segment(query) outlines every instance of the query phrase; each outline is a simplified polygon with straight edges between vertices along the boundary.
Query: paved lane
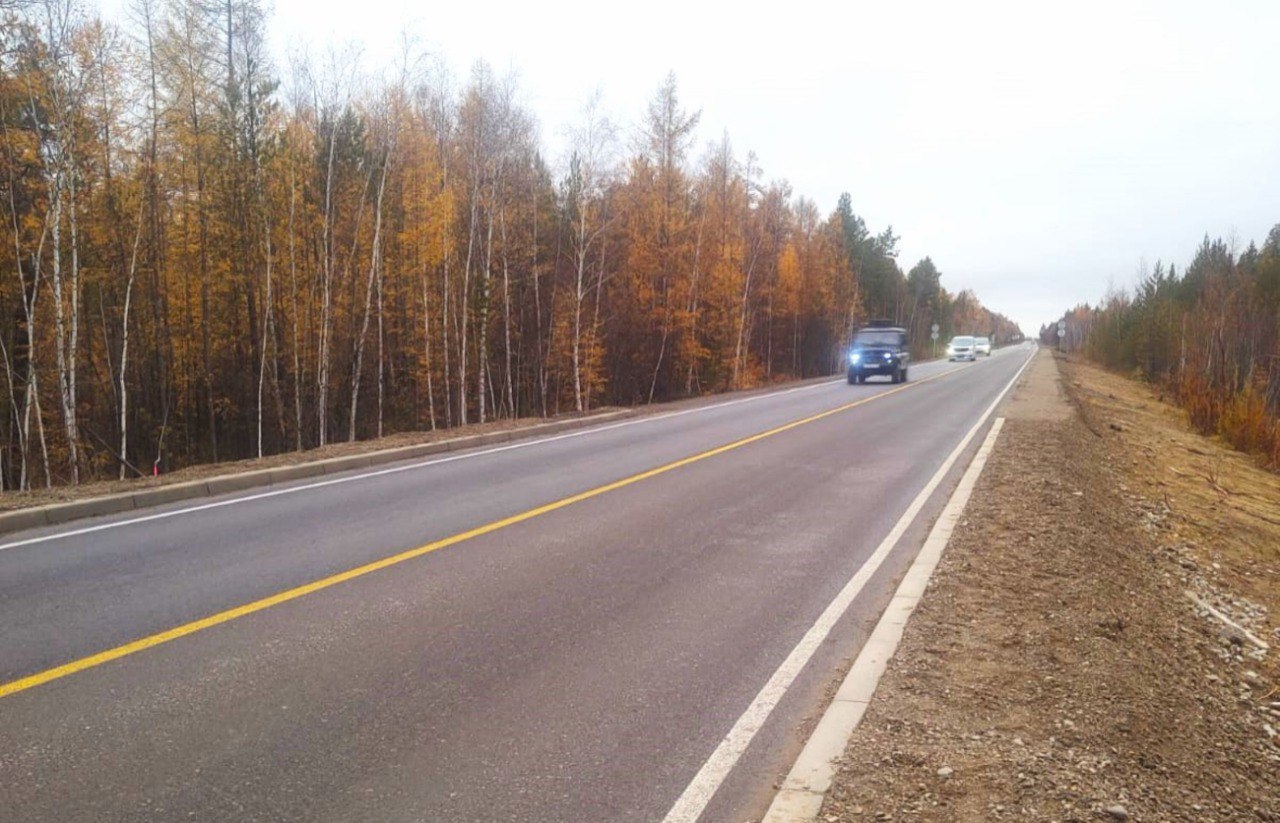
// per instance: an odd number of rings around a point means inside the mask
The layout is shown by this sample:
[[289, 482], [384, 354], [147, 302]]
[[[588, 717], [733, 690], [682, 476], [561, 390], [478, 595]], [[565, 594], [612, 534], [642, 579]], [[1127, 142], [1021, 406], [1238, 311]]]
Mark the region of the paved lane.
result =
[[[912, 387], [820, 385], [625, 424], [274, 497], [238, 496], [234, 505], [0, 550], [0, 682], [6, 682], [401, 551], [577, 494], [864, 397], [887, 396], [811, 423], [199, 633], [0, 699], [0, 781], [16, 819], [659, 819], [751, 698], [1026, 357], [1016, 349], [975, 364], [927, 364], [912, 368]], [[795, 721], [812, 708], [801, 696], [782, 710], [707, 817], [759, 812], [758, 788], [783, 763]], [[856, 632], [814, 662], [800, 693], [813, 693], [856, 642]]]

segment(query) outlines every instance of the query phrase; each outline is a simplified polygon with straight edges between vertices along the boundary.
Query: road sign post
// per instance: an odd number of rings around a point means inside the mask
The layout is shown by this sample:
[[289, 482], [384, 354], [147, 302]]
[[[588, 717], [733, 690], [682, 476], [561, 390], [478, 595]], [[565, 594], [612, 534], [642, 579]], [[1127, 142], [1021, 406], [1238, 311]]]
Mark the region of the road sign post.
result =
[[939, 338], [939, 325], [935, 322], [931, 327], [931, 337], [933, 349], [933, 357], [937, 358], [937, 341]]

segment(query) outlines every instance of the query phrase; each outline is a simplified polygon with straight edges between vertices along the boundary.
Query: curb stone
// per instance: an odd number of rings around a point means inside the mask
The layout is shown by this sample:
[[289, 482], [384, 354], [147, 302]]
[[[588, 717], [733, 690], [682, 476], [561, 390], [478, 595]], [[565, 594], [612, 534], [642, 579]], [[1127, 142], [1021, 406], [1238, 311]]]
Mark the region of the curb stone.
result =
[[246, 471], [73, 501], [0, 512], [0, 534], [60, 524], [84, 518], [112, 514], [193, 499], [270, 486], [449, 452], [458, 451], [578, 429], [639, 416], [640, 410], [626, 409], [621, 411], [538, 424], [514, 430], [467, 436], [370, 452], [311, 461], [293, 465]]
[[[0, 512], [0, 535], [88, 518], [284, 483], [448, 452], [457, 451], [591, 426], [599, 423], [642, 416], [648, 409], [637, 407], [588, 417], [554, 421], [509, 431], [464, 436], [435, 442], [318, 460], [293, 465], [247, 471], [66, 502], [29, 507]], [[843, 374], [843, 369], [837, 374], [825, 375], [796, 381], [796, 387], [828, 381]], [[919, 364], [938, 360], [931, 358], [913, 362]]]
[[835, 778], [839, 761], [851, 736], [860, 724], [881, 679], [897, 649], [913, 611], [923, 597], [930, 581], [1002, 429], [1005, 418], [998, 417], [952, 493], [890, 601], [788, 773], [761, 823], [812, 823], [818, 819], [825, 797]]

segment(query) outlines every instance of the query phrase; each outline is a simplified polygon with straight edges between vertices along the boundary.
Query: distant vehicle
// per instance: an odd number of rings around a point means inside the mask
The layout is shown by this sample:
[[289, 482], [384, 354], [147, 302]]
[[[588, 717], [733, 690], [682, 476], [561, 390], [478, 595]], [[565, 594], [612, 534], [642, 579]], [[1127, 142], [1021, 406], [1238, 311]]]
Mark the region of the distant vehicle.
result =
[[849, 355], [847, 374], [849, 384], [864, 383], [869, 376], [887, 375], [892, 383], [904, 382], [908, 379], [909, 351], [907, 333], [904, 328], [890, 325], [888, 321], [873, 321], [870, 325], [858, 331], [854, 338]]
[[989, 338], [985, 337], [976, 337], [975, 340], [974, 347], [977, 354], [983, 354], [990, 357], [992, 348]]
[[971, 336], [959, 336], [952, 338], [947, 349], [948, 361], [966, 360], [971, 361], [976, 360], [975, 338]]

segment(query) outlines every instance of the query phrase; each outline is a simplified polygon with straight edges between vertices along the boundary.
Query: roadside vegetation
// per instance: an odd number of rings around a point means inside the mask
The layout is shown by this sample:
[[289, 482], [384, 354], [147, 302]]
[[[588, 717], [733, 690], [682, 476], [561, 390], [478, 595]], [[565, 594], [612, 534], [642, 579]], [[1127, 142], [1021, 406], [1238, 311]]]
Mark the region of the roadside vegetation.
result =
[[892, 229], [872, 233], [845, 197], [827, 214], [723, 138], [698, 145], [699, 113], [682, 105], [674, 76], [663, 81], [633, 127], [620, 129], [592, 99], [568, 128], [564, 156], [550, 160], [515, 80], [480, 64], [462, 81], [411, 47], [378, 76], [362, 70], [354, 53], [297, 59], [278, 71], [266, 49], [267, 11], [257, 0], [131, 0], [119, 27], [72, 0], [16, 0], [0, 4], [0, 312], [5, 389], [0, 412], [0, 483], [11, 490], [166, 472], [190, 465], [310, 449], [341, 441], [694, 395], [835, 371], [853, 326], [870, 317], [910, 325], [916, 350], [927, 351], [929, 327], [1009, 337], [1017, 330], [967, 292], [948, 294], [928, 257], [903, 274]]
[[1135, 291], [1112, 293], [1097, 307], [1082, 305], [1065, 314], [1066, 334], [1059, 342], [1055, 323], [1040, 329], [1041, 343], [1080, 353], [1109, 368], [1134, 373], [1158, 385], [1166, 395], [1187, 410], [1192, 426], [1200, 433], [1220, 435], [1235, 448], [1260, 456], [1271, 468], [1280, 468], [1280, 223], [1271, 230], [1261, 248], [1252, 242], [1242, 253], [1225, 240], [1205, 238], [1189, 266], [1180, 275], [1175, 266], [1157, 262], [1153, 270], [1144, 273]]

